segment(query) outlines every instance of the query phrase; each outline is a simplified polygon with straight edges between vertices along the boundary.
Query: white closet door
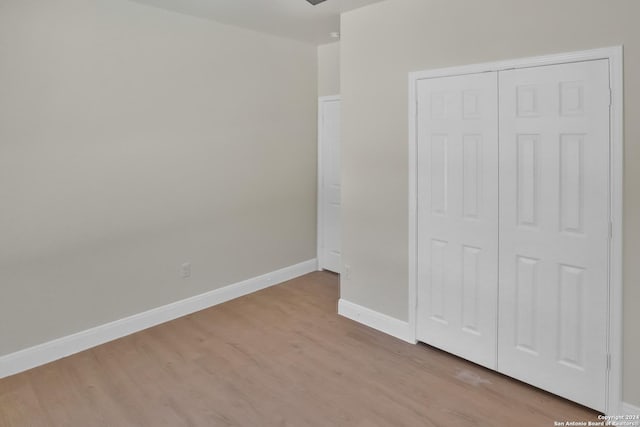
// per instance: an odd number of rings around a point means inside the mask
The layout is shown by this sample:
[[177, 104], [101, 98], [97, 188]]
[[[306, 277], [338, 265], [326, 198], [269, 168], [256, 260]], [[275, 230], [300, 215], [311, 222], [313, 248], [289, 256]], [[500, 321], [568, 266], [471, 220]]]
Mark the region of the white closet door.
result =
[[500, 268], [498, 368], [501, 372], [593, 408], [604, 411], [607, 369], [607, 333], [609, 214], [609, 80], [607, 59], [578, 63], [511, 70], [500, 73]]
[[320, 185], [321, 196], [319, 199], [321, 212], [320, 213], [321, 219], [320, 232], [318, 237], [320, 244], [320, 267], [334, 272], [341, 272], [341, 179], [340, 146], [341, 102], [339, 97], [320, 97], [320, 124], [319, 140], [321, 160]]
[[417, 119], [418, 167], [418, 282], [417, 339], [490, 368], [496, 368], [497, 302], [498, 214], [497, 72], [470, 75], [427, 79], [418, 81], [418, 115]]

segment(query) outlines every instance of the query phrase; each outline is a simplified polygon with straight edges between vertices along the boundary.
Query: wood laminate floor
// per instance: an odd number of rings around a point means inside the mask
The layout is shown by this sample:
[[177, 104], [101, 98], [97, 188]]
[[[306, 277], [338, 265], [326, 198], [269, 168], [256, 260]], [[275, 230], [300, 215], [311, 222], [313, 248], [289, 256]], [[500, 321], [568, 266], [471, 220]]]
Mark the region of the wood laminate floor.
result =
[[0, 381], [0, 426], [250, 426], [500, 426], [553, 426], [555, 421], [597, 421], [597, 413], [424, 345], [411, 345], [336, 315], [336, 306], [339, 295], [338, 276], [327, 272], [316, 272], [285, 283], [167, 323]]

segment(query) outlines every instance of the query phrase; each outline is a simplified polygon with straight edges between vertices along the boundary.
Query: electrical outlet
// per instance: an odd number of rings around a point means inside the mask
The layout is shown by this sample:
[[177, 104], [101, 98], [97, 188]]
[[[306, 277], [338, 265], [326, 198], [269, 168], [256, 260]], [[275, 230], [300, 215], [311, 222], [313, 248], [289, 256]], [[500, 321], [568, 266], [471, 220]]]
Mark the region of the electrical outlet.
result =
[[192, 273], [191, 266], [191, 262], [184, 262], [180, 267], [180, 275], [182, 279], [190, 278]]
[[344, 268], [344, 279], [346, 280], [350, 280], [351, 278], [351, 266], [349, 265], [345, 265]]

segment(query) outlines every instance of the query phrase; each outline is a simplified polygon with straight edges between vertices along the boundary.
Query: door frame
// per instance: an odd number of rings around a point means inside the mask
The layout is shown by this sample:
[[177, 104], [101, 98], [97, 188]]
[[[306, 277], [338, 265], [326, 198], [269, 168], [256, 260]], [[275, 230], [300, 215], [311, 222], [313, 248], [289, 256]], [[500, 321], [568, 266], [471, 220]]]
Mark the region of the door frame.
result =
[[324, 118], [323, 113], [323, 103], [330, 102], [341, 101], [341, 95], [318, 96], [317, 147], [317, 254], [318, 270], [324, 269], [324, 256], [323, 252], [324, 246], [324, 240], [325, 218], [323, 208], [325, 200], [323, 184], [324, 180], [324, 160], [323, 151], [324, 141], [323, 122]]
[[417, 82], [423, 79], [508, 70], [604, 59], [609, 60], [609, 71], [611, 96], [610, 121], [610, 162], [609, 166], [610, 184], [610, 224], [611, 236], [609, 248], [608, 348], [609, 362], [606, 396], [606, 414], [622, 414], [623, 300], [623, 133], [623, 46], [615, 46], [604, 48], [468, 65], [443, 68], [409, 73], [408, 85], [409, 99], [409, 225], [408, 230], [409, 252], [409, 325], [415, 340], [417, 321], [417, 235], [418, 225], [417, 196]]

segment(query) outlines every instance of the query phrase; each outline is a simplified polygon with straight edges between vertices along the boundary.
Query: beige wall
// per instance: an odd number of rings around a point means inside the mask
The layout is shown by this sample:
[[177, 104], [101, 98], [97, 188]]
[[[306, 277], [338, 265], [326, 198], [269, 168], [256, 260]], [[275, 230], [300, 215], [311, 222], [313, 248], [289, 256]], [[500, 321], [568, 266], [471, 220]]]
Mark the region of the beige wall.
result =
[[[121, 0], [4, 0], [0, 1], [0, 301], [0, 356], [43, 342], [316, 257], [316, 47], [252, 32]], [[194, 276], [186, 281], [179, 277], [179, 265], [191, 260]]]
[[342, 280], [342, 298], [403, 320], [408, 316], [408, 261], [407, 72], [419, 70], [617, 45], [625, 46], [625, 219], [624, 276], [625, 280], [624, 385], [624, 401], [640, 406], [640, 313], [640, 264], [637, 260], [640, 249], [640, 187], [634, 184], [640, 181], [640, 123], [637, 119], [640, 115], [640, 3], [636, 0], [545, 0], [536, 2], [520, 0], [489, 0], [474, 2], [466, 0], [390, 0], [344, 14], [341, 29], [341, 83], [343, 108], [343, 262], [351, 266], [351, 280]]
[[317, 52], [318, 58], [318, 96], [327, 96], [340, 94], [339, 58], [340, 52], [340, 46], [339, 42], [327, 44], [318, 46]]

